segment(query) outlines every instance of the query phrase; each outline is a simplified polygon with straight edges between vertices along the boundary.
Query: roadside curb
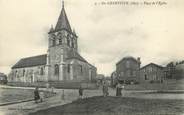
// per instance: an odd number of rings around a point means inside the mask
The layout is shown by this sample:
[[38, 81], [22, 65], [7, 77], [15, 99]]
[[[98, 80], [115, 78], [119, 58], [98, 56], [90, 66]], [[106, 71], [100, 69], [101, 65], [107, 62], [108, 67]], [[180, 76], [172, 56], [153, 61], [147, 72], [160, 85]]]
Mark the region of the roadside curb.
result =
[[26, 99], [28, 100], [23, 100], [11, 102], [4, 103], [0, 103], [0, 106], [3, 106], [15, 104], [26, 102], [33, 101], [35, 99]]
[[27, 112], [28, 115], [33, 114], [36, 112], [41, 111], [47, 110], [47, 109], [55, 107], [64, 105], [70, 103], [72, 103], [72, 101], [65, 101], [59, 104], [55, 104], [48, 106], [44, 108], [35, 109], [35, 110], [28, 113]]

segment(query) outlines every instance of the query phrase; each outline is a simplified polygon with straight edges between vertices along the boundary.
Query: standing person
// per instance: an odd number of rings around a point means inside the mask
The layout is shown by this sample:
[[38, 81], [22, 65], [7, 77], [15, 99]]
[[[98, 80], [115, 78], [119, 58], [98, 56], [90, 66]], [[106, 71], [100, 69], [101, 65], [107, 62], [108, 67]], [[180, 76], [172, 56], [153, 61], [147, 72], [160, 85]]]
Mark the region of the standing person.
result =
[[44, 92], [42, 90], [40, 93], [40, 101], [43, 102], [44, 98]]
[[105, 96], [105, 81], [103, 81], [102, 86], [102, 90], [104, 98]]
[[40, 99], [38, 87], [36, 87], [34, 91], [34, 97], [35, 103], [38, 103], [39, 98]]
[[117, 94], [118, 91], [118, 88], [117, 87], [118, 83], [115, 85], [116, 93], [115, 95], [118, 96], [118, 92]]
[[116, 96], [122, 96], [121, 89], [122, 91], [122, 87], [120, 83], [118, 83], [116, 87]]
[[[123, 85], [122, 84], [121, 89], [122, 91], [121, 92], [122, 96], [124, 96], [125, 91], [124, 93], [125, 86]], [[123, 94], [122, 92], [123, 91]]]
[[104, 80], [102, 90], [103, 90], [103, 94], [104, 98], [106, 95], [107, 97], [109, 93], [108, 92], [108, 85], [106, 81], [105, 82]]
[[105, 96], [108, 96], [109, 95], [108, 88], [108, 83], [106, 81], [105, 86]]
[[79, 98], [82, 99], [83, 99], [83, 91], [82, 86], [80, 86], [79, 91]]

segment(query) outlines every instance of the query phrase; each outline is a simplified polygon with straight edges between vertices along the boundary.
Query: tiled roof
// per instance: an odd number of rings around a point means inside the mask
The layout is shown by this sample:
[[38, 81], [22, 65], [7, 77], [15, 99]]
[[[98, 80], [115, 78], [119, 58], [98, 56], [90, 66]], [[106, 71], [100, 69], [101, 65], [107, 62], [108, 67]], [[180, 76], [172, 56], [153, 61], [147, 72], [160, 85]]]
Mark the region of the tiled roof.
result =
[[149, 63], [151, 64], [148, 64], [142, 67], [141, 69], [143, 69], [151, 65], [155, 66], [162, 69], [165, 68], [161, 66], [154, 63]]
[[46, 65], [46, 63], [47, 55], [45, 54], [43, 55], [36, 56], [25, 58], [24, 58], [18, 61], [12, 68], [13, 69], [18, 68], [29, 67], [41, 65]]

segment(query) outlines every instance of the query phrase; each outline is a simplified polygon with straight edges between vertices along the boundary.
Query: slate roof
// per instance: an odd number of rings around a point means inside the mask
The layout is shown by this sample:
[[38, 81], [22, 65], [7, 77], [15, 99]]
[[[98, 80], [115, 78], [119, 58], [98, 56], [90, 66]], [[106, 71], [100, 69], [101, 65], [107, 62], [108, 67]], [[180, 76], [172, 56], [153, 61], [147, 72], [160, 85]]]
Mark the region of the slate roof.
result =
[[[44, 55], [40, 55], [31, 57], [25, 58], [20, 59], [12, 68], [13, 69], [19, 68], [30, 67], [42, 65], [46, 65], [47, 56], [45, 53]], [[73, 53], [71, 53], [71, 54], [67, 59], [67, 60], [72, 59], [76, 59], [84, 62], [89, 64], [94, 67], [94, 66], [89, 63], [77, 52]]]
[[29, 67], [42, 65], [46, 65], [47, 56], [45, 53], [44, 55], [40, 55], [26, 58], [23, 58], [16, 63], [12, 68], [13, 69], [18, 68]]
[[67, 59], [67, 60], [72, 59], [76, 59], [84, 62], [89, 64], [91, 66], [95, 68], [97, 68], [95, 66], [91, 64], [87, 61], [77, 52], [73, 52]]
[[77, 52], [74, 52], [70, 54], [67, 59], [77, 59], [81, 61], [89, 63]]
[[67, 31], [72, 32], [72, 30], [69, 22], [64, 8], [64, 2], [62, 8], [60, 15], [58, 19], [58, 21], [55, 28], [55, 31], [60, 31], [58, 30], [64, 29], [69, 30]]

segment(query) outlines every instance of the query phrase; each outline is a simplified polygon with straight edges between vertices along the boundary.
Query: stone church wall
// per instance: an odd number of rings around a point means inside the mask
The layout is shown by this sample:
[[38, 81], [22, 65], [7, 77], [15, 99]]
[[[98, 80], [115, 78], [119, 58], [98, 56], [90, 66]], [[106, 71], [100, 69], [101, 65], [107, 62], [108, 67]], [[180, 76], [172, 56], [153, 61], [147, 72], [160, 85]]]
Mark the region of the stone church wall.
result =
[[8, 78], [8, 81], [11, 82], [37, 82], [46, 81], [47, 79], [46, 74], [45, 67], [44, 65], [42, 66], [38, 66], [30, 67], [20, 68], [12, 69], [12, 70]]

